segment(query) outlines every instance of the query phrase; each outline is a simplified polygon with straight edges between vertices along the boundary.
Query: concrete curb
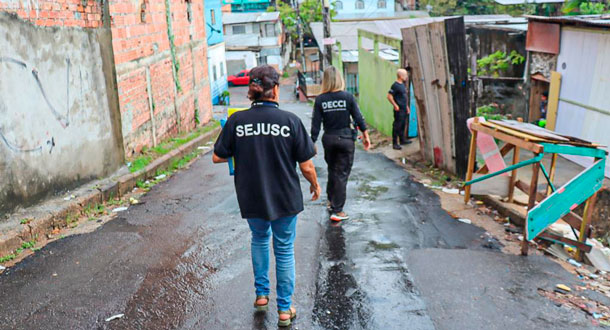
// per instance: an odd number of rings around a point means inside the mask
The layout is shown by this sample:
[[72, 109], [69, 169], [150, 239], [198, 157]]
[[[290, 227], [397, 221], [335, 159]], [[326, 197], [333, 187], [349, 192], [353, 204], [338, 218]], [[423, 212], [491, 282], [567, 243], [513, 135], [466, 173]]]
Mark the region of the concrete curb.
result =
[[[92, 183], [88, 183], [73, 191], [75, 198], [68, 201], [59, 198], [55, 198], [45, 201], [41, 204], [13, 214], [0, 228], [0, 257], [8, 255], [20, 247], [23, 243], [51, 233], [56, 228], [62, 228], [67, 226], [66, 219], [69, 215], [82, 215], [82, 210], [88, 206], [94, 206], [115, 197], [121, 197], [132, 191], [138, 181], [153, 178], [157, 172], [167, 169], [172, 162], [180, 159], [197, 148], [215, 139], [220, 132], [221, 128], [217, 127], [212, 130], [198, 137], [162, 156], [155, 160], [140, 171], [113, 178], [108, 178]], [[29, 223], [21, 225], [21, 219], [30, 219]]]

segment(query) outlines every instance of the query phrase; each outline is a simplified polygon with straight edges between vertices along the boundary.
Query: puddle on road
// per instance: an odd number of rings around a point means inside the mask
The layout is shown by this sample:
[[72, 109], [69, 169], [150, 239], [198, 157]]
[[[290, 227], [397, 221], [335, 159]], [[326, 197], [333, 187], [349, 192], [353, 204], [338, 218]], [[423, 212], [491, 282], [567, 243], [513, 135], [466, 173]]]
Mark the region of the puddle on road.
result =
[[329, 226], [326, 230], [324, 243], [326, 250], [324, 254], [325, 258], [321, 261], [320, 270], [321, 275], [318, 281], [313, 313], [314, 321], [321, 327], [325, 329], [350, 329], [356, 324], [365, 329], [370, 315], [364, 304], [365, 298], [350, 270], [346, 256], [345, 233], [342, 226]]

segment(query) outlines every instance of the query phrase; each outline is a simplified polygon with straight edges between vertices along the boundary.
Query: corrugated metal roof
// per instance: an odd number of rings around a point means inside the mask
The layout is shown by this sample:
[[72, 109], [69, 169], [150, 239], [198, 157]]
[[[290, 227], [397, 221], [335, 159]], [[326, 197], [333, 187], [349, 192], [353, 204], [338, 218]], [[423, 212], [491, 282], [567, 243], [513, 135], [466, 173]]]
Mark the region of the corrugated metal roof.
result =
[[610, 28], [610, 14], [604, 14], [602, 15], [589, 15], [567, 16], [560, 16], [552, 17], [538, 16], [526, 15], [525, 17], [530, 21], [539, 21], [551, 23], [559, 23], [563, 25], [576, 25], [596, 27], [601, 27]]
[[[352, 21], [336, 22], [331, 22], [331, 36], [341, 43], [342, 50], [358, 50], [358, 29], [364, 30], [398, 39], [402, 39], [401, 29], [446, 19], [448, 17], [425, 17], [423, 18], [395, 19], [391, 20]], [[512, 17], [509, 15], [468, 15], [464, 16], [465, 24], [477, 24], [488, 25], [497, 23], [510, 25], [515, 24], [515, 29], [518, 30], [528, 29], [522, 25], [526, 23], [525, 19]], [[312, 22], [310, 26], [317, 41], [318, 45], [322, 45], [323, 33], [323, 24], [320, 22]], [[372, 41], [365, 39], [362, 46], [367, 49], [371, 49], [373, 45]], [[389, 48], [380, 45], [381, 48]]]
[[414, 18], [429, 17], [429, 15], [426, 11], [418, 10], [412, 11], [406, 11], [384, 12], [373, 12], [372, 14], [367, 12], [357, 13], [339, 13], [333, 17], [333, 21], [367, 21], [385, 19], [401, 19]]
[[[418, 25], [441, 20], [443, 18], [413, 18], [409, 19], [387, 20], [380, 20], [353, 22], [331, 22], [331, 36], [340, 42], [343, 50], [358, 50], [358, 29], [360, 29], [401, 39], [401, 29], [407, 27]], [[310, 26], [319, 45], [324, 45], [321, 41], [323, 38], [323, 26], [321, 22], [312, 22]], [[369, 40], [364, 40], [363, 48], [372, 48], [373, 43]]]
[[250, 12], [248, 13], [223, 13], [222, 17], [223, 25], [239, 24], [248, 23], [262, 22], [271, 21], [275, 21], [279, 19], [279, 12]]

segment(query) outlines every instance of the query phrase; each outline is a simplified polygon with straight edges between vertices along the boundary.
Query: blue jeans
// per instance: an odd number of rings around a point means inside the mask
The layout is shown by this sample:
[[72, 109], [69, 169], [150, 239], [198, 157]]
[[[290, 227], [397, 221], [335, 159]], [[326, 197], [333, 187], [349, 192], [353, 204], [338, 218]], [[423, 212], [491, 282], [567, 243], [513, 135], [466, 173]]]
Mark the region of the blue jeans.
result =
[[271, 235], [273, 234], [273, 246], [276, 263], [277, 295], [277, 306], [279, 311], [290, 310], [292, 299], [292, 295], [294, 291], [295, 281], [294, 241], [296, 234], [296, 229], [297, 215], [281, 218], [271, 221], [260, 219], [247, 219], [249, 225], [252, 232], [251, 252], [255, 282], [256, 296], [269, 295], [270, 291], [269, 274], [269, 243]]

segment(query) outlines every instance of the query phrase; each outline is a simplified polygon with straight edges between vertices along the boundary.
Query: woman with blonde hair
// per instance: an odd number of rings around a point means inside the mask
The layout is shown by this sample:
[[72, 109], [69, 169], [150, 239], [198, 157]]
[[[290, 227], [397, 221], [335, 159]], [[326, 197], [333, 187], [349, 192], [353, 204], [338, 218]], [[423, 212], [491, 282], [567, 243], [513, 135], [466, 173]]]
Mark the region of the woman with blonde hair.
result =
[[[355, 142], [357, 138], [357, 129], [363, 132], [363, 141], [364, 149], [368, 150], [370, 146], [370, 140], [366, 125], [354, 96], [350, 93], [344, 91], [345, 85], [342, 75], [333, 65], [324, 70], [322, 86], [322, 93], [316, 98], [314, 106], [311, 133], [312, 140], [315, 144], [320, 132], [320, 126], [323, 125], [324, 131], [322, 142], [324, 149], [324, 155], [328, 168], [327, 197], [329, 202], [330, 220], [338, 222], [350, 218], [343, 210], [346, 199], [346, 187], [353, 163], [355, 147]], [[355, 124], [352, 128], [352, 118]]]

